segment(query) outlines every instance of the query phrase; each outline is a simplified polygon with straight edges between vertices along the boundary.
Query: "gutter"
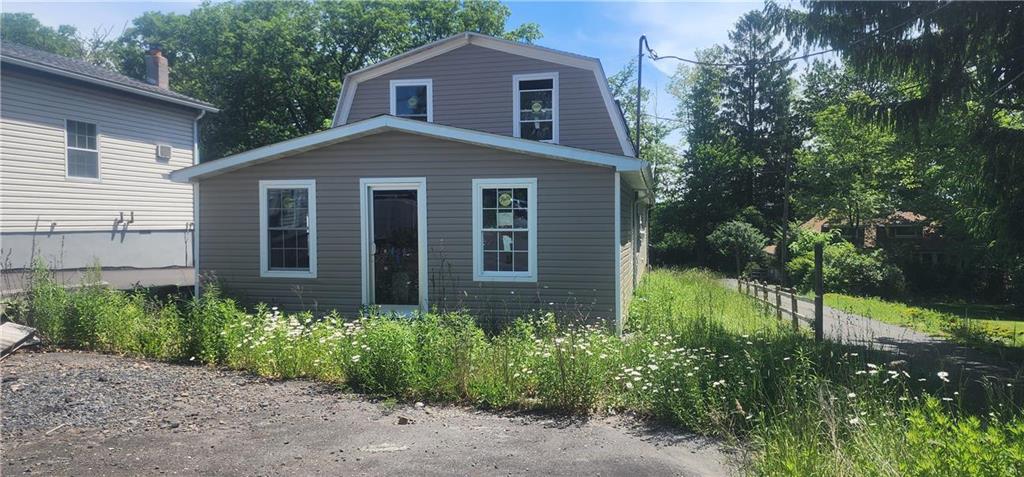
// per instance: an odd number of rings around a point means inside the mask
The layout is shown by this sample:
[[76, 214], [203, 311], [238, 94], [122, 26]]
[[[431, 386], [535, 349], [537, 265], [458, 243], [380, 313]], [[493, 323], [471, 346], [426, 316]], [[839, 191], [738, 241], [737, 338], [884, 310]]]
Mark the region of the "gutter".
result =
[[199, 114], [195, 117], [193, 125], [193, 165], [196, 165], [200, 163], [199, 154], [199, 128], [198, 123], [205, 115], [207, 111], [205, 110], [200, 110]]

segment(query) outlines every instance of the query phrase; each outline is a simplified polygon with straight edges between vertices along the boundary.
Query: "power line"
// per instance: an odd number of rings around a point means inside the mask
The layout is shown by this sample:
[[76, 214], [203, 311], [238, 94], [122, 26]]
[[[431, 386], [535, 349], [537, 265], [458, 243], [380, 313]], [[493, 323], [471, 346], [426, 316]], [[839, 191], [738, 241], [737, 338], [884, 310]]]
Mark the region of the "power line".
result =
[[[641, 41], [646, 48], [649, 57], [654, 61], [665, 59], [672, 59], [700, 66], [729, 68], [734, 67], [748, 67], [758, 65], [766, 65], [807, 59], [809, 58], [839, 51], [839, 47], [781, 59], [743, 62], [739, 63], [725, 63], [707, 62], [685, 58], [673, 55], [658, 55], [656, 51], [651, 48], [645, 38]], [[913, 17], [887, 29], [878, 29], [861, 38], [850, 43], [847, 48], [883, 34], [902, 28], [911, 23], [926, 18], [953, 3], [951, 0], [922, 15]]]

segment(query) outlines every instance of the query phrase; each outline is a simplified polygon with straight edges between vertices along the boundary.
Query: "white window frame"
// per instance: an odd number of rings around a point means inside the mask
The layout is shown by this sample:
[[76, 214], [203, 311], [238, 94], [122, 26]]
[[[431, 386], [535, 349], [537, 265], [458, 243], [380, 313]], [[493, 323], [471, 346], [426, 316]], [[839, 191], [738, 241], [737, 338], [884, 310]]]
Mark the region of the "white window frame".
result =
[[[266, 278], [317, 278], [317, 237], [316, 204], [316, 180], [308, 179], [306, 180], [259, 180], [260, 267], [260, 276]], [[267, 200], [267, 193], [269, 189], [298, 189], [305, 188], [308, 194], [308, 213], [307, 226], [309, 230], [309, 270], [273, 270], [269, 268], [268, 250], [269, 246], [267, 232], [268, 219]]]
[[433, 123], [433, 110], [432, 79], [414, 79], [390, 80], [389, 93], [390, 115], [398, 117], [412, 119], [407, 116], [398, 116], [396, 108], [396, 89], [400, 86], [426, 86], [427, 96], [427, 122]]
[[[64, 127], [62, 131], [63, 139], [65, 166], [65, 178], [70, 181], [91, 182], [102, 182], [102, 155], [100, 138], [101, 134], [99, 122], [92, 120], [70, 117], [64, 119]], [[97, 177], [92, 177], [74, 176], [70, 175], [69, 149], [79, 150], [97, 153]], [[75, 147], [70, 147], [68, 143], [68, 121], [90, 124], [96, 126], [96, 149], [92, 150]]]
[[513, 136], [517, 138], [521, 138], [521, 120], [520, 111], [521, 107], [520, 82], [525, 81], [552, 79], [552, 139], [540, 141], [548, 143], [559, 144], [559, 118], [560, 114], [559, 95], [559, 79], [558, 72], [549, 72], [543, 73], [521, 74], [513, 75]]
[[[501, 179], [472, 179], [472, 211], [473, 277], [474, 281], [513, 282], [536, 282], [538, 278], [537, 259], [537, 178], [505, 178]], [[528, 271], [484, 271], [483, 267], [482, 226], [482, 210], [481, 191], [486, 188], [527, 188], [528, 212]]]

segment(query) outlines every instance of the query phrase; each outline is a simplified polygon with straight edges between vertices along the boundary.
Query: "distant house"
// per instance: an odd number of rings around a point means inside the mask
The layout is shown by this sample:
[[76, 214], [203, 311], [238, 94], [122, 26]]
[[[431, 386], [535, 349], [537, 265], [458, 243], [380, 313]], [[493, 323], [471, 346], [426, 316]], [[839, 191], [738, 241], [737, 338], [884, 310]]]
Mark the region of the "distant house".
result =
[[211, 104], [171, 91], [168, 82], [168, 65], [157, 48], [147, 55], [148, 81], [139, 81], [80, 60], [72, 59], [5, 41], [0, 47], [0, 145], [0, 239], [5, 273], [29, 267], [37, 257], [55, 269], [81, 269], [97, 264], [113, 268], [145, 269], [192, 266], [191, 230], [193, 225], [192, 185], [171, 182], [171, 171], [197, 163], [197, 123], [205, 113], [218, 111]]
[[821, 232], [837, 231], [841, 236], [859, 247], [867, 249], [882, 248], [913, 263], [928, 265], [959, 265], [960, 255], [956, 248], [952, 246], [942, 232], [941, 224], [915, 212], [897, 211], [886, 216], [869, 220], [858, 227], [852, 227], [841, 221], [835, 221], [820, 217], [814, 217], [802, 224], [800, 228]]
[[635, 157], [620, 110], [611, 97], [601, 63], [596, 59], [466, 32], [428, 45], [347, 75], [341, 90], [332, 129], [175, 171], [173, 180], [196, 183], [198, 270], [214, 275], [234, 295], [295, 308], [335, 309], [350, 316], [366, 305], [403, 313], [433, 308], [469, 310], [482, 319], [500, 320], [546, 310], [619, 324], [647, 264], [648, 209], [652, 202], [650, 166]]

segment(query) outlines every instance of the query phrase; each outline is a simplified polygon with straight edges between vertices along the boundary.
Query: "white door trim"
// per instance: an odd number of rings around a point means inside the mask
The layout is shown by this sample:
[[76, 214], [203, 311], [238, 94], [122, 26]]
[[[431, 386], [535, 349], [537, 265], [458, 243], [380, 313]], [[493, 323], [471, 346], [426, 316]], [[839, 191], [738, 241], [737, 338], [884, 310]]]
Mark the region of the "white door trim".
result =
[[[372, 257], [370, 253], [370, 235], [372, 231], [370, 193], [371, 189], [384, 190], [417, 190], [418, 269], [419, 297], [419, 310], [428, 311], [427, 250], [427, 194], [425, 177], [406, 177], [404, 178], [360, 178], [360, 244], [361, 288], [363, 305], [372, 305], [371, 291], [373, 286], [372, 279]], [[387, 307], [386, 310], [404, 313], [415, 311], [415, 307], [395, 307]]]

